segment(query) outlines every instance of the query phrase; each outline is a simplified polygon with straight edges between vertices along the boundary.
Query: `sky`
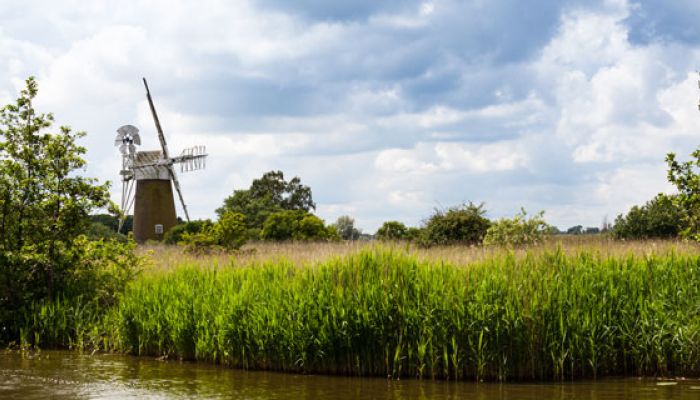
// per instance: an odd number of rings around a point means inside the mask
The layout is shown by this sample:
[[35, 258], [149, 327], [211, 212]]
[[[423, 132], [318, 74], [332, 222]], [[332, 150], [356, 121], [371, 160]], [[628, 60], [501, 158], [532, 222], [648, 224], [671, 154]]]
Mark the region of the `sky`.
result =
[[693, 0], [660, 1], [493, 0], [453, 1], [305, 0], [89, 1], [0, 1], [0, 105], [13, 101], [29, 75], [39, 82], [36, 110], [55, 113], [57, 124], [88, 132], [81, 142], [87, 149], [87, 175], [112, 182], [112, 200], [119, 203], [121, 158], [113, 143], [117, 127], [131, 123], [141, 130], [144, 151], [159, 147], [141, 79], [146, 76], [172, 154], [194, 145], [207, 146], [207, 170], [178, 174], [191, 218], [215, 218], [215, 210], [234, 189], [245, 189], [266, 171], [282, 170], [287, 178], [297, 176], [312, 189], [318, 215], [330, 223], [342, 215], [351, 215], [362, 230], [372, 234], [384, 221], [395, 220], [417, 227], [435, 210], [469, 202], [484, 203], [489, 218], [511, 217], [523, 207], [532, 214], [544, 209], [546, 221], [563, 229], [574, 225], [597, 226], [660, 193], [674, 191], [666, 180], [665, 154], [675, 151], [683, 161], [700, 143], [697, 72], [700, 67], [700, 2]]

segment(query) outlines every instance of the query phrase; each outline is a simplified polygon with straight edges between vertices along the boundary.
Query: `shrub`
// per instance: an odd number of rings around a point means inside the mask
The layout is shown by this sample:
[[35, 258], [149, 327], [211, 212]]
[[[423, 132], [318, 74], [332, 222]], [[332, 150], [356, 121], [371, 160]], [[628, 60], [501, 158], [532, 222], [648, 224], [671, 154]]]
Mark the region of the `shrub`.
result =
[[358, 240], [361, 234], [361, 231], [355, 228], [355, 221], [352, 217], [348, 216], [340, 216], [335, 223], [330, 226], [332, 228], [336, 231], [340, 238], [344, 240]]
[[682, 210], [678, 207], [674, 201], [674, 196], [668, 196], [660, 194], [654, 198], [641, 206], [633, 206], [625, 216], [621, 214], [616, 218], [612, 233], [615, 238], [622, 239], [657, 238], [673, 237], [677, 236], [683, 229], [683, 225]]
[[120, 234], [116, 232], [116, 228], [112, 229], [104, 224], [97, 222], [92, 222], [89, 226], [86, 233], [87, 238], [91, 240], [115, 240], [124, 243], [128, 242], [127, 236]]
[[483, 242], [486, 245], [525, 245], [541, 243], [550, 232], [550, 228], [543, 219], [544, 211], [541, 211], [534, 216], [528, 219], [525, 209], [521, 209], [521, 212], [512, 218], [504, 218], [492, 223], [487, 232]]
[[187, 252], [194, 253], [206, 253], [218, 250], [237, 250], [247, 241], [248, 233], [245, 221], [245, 216], [239, 213], [227, 211], [223, 213], [221, 217], [217, 222], [213, 224], [209, 221], [204, 221], [199, 230], [191, 232], [185, 231], [181, 233], [181, 239], [178, 243], [184, 245]]
[[86, 134], [74, 131], [65, 126], [52, 133], [46, 131], [53, 125], [53, 115], [35, 112], [33, 102], [38, 90], [36, 80], [29, 78], [17, 101], [0, 109], [0, 233], [0, 342], [18, 339], [20, 327], [25, 324], [22, 312], [34, 303], [79, 297], [89, 301], [109, 303], [133, 274], [140, 261], [132, 252], [133, 245], [101, 240], [91, 242], [86, 238], [91, 222], [89, 215], [96, 210], [110, 205], [108, 185], [77, 174], [87, 164], [82, 157], [86, 150], [76, 142]]
[[227, 211], [221, 217], [217, 223], [213, 228], [215, 237], [217, 238], [219, 245], [227, 249], [231, 250], [240, 248], [247, 240], [247, 229], [244, 214]]
[[403, 240], [407, 239], [408, 228], [402, 223], [398, 221], [385, 221], [382, 225], [377, 231], [375, 237], [380, 240]]
[[260, 238], [264, 240], [282, 241], [291, 240], [303, 240], [308, 241], [329, 240], [333, 240], [338, 238], [337, 232], [333, 229], [325, 226], [323, 220], [303, 210], [288, 210], [271, 214], [266, 220], [260, 233]]
[[481, 244], [486, 233], [490, 225], [490, 221], [484, 217], [485, 211], [483, 208], [483, 203], [477, 206], [471, 202], [457, 207], [450, 208], [446, 210], [436, 210], [434, 214], [426, 221], [421, 238], [422, 245], [431, 245], [470, 244]]
[[164, 236], [164, 243], [173, 245], [177, 244], [183, 240], [183, 234], [186, 233], [190, 233], [190, 234], [202, 232], [204, 230], [213, 226], [213, 223], [209, 219], [205, 220], [198, 220], [181, 223], [175, 226], [166, 232]]

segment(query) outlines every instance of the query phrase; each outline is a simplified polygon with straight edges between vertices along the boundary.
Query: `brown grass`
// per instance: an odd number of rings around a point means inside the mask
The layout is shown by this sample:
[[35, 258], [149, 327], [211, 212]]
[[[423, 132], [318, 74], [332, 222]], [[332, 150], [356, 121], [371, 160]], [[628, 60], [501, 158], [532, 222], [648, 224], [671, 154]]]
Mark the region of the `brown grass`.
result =
[[[179, 265], [187, 264], [210, 268], [232, 265], [246, 265], [271, 261], [287, 260], [299, 266], [353, 253], [380, 245], [412, 254], [420, 260], [437, 262], [442, 261], [465, 266], [477, 261], [503, 254], [504, 248], [493, 246], [441, 246], [422, 248], [408, 243], [396, 242], [390, 243], [359, 241], [324, 243], [292, 242], [281, 243], [255, 242], [244, 246], [240, 251], [233, 253], [193, 254], [186, 253], [182, 247], [162, 245], [146, 245], [139, 248], [140, 253], [151, 256], [155, 270], [167, 270]], [[579, 236], [561, 235], [550, 238], [544, 243], [539, 245], [505, 250], [514, 252], [517, 258], [529, 253], [538, 253], [560, 247], [567, 255], [583, 252], [596, 253], [602, 256], [620, 256], [631, 253], [638, 255], [666, 253], [672, 249], [680, 253], [700, 254], [700, 244], [678, 240], [648, 240], [626, 241], [614, 240], [602, 235], [585, 235]]]

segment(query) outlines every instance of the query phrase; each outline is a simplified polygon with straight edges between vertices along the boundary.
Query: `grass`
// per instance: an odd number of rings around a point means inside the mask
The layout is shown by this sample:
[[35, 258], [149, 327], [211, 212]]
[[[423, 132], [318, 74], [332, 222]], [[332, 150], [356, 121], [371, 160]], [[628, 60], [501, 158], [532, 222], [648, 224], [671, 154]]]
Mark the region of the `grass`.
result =
[[[166, 271], [185, 265], [195, 265], [202, 268], [215, 268], [233, 265], [239, 266], [269, 262], [288, 262], [300, 266], [326, 261], [335, 257], [351, 255], [363, 250], [371, 250], [376, 247], [377, 242], [357, 241], [351, 242], [310, 243], [306, 242], [256, 242], [245, 245], [238, 253], [187, 254], [181, 246], [149, 245], [139, 247], [140, 254], [149, 255], [153, 260], [153, 271]], [[551, 238], [543, 244], [521, 248], [510, 249], [519, 259], [527, 254], [535, 254], [559, 249], [566, 254], [587, 252], [609, 256], [623, 256], [629, 254], [644, 255], [650, 253], [665, 253], [672, 249], [678, 252], [692, 254], [700, 254], [700, 244], [692, 242], [676, 240], [644, 240], [624, 241], [614, 240], [602, 235], [560, 235]], [[438, 262], [443, 261], [460, 266], [464, 266], [498, 256], [505, 250], [496, 246], [437, 246], [425, 248], [405, 243], [390, 242], [381, 244], [383, 247], [405, 252], [424, 262]]]
[[[377, 246], [373, 244], [265, 245], [233, 256], [215, 255], [195, 259], [169, 248], [144, 249], [156, 253], [154, 268], [127, 287], [117, 307], [97, 313], [93, 308], [66, 304], [44, 306], [31, 312], [41, 317], [25, 330], [27, 342], [43, 343], [42, 337], [78, 347], [87, 341], [104, 349], [217, 363], [241, 368], [350, 375], [458, 379], [562, 379], [622, 375], [700, 375], [700, 253], [696, 245], [668, 242], [612, 242], [587, 238], [517, 250], [455, 247], [420, 249], [402, 244]], [[64, 327], [52, 332], [53, 325]]]

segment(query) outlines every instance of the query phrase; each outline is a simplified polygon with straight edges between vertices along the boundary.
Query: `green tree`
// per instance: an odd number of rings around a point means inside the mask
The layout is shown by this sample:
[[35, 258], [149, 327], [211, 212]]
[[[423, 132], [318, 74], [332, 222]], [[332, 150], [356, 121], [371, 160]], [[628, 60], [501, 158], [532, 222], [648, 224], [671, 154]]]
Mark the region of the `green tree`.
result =
[[168, 230], [164, 235], [163, 242], [167, 244], [175, 245], [181, 242], [185, 233], [193, 234], [198, 233], [211, 228], [214, 224], [211, 220], [207, 219], [208, 220], [196, 220], [180, 223]]
[[380, 240], [403, 240], [407, 239], [408, 228], [402, 223], [398, 221], [385, 221], [382, 225], [376, 232], [375, 237]]
[[661, 238], [676, 237], [683, 229], [682, 223], [683, 217], [683, 213], [674, 200], [676, 196], [669, 196], [660, 194], [641, 206], [633, 206], [625, 216], [621, 214], [616, 218], [612, 233], [615, 238], [624, 239]]
[[681, 211], [681, 219], [683, 227], [681, 234], [682, 236], [696, 240], [700, 240], [700, 175], [696, 170], [700, 165], [700, 149], [696, 149], [691, 155], [693, 159], [682, 163], [677, 161], [674, 153], [668, 153], [666, 160], [668, 167], [668, 180], [678, 188], [678, 194], [674, 198], [675, 203]]
[[307, 212], [315, 209], [315, 204], [312, 199], [312, 193], [309, 187], [301, 184], [300, 178], [294, 177], [289, 182], [285, 181], [283, 173], [279, 171], [269, 171], [260, 178], [253, 181], [250, 188], [246, 190], [235, 190], [233, 194], [225, 199], [222, 207], [216, 210], [220, 217], [227, 211], [236, 212], [245, 215], [248, 228], [254, 232], [263, 228], [264, 223], [270, 215], [286, 210], [299, 210]]
[[[64, 125], [55, 133], [47, 133], [54, 120], [52, 114], [37, 113], [32, 106], [37, 92], [37, 82], [30, 77], [15, 103], [2, 107], [0, 113], [0, 339], [17, 328], [17, 315], [19, 310], [31, 302], [63, 296], [101, 296], [102, 300], [112, 295], [102, 288], [92, 293], [80, 277], [108, 274], [102, 268], [116, 270], [112, 276], [130, 276], [131, 271], [121, 271], [120, 268], [134, 268], [120, 264], [114, 269], [116, 255], [112, 258], [97, 246], [85, 246], [85, 235], [91, 223], [89, 216], [93, 211], [110, 204], [107, 184], [98, 184], [96, 180], [80, 176], [76, 173], [86, 165], [82, 156], [86, 150], [75, 142], [86, 133], [73, 131]], [[125, 257], [134, 254], [127, 250], [122, 253]]]
[[337, 235], [336, 230], [325, 226], [323, 220], [303, 210], [286, 210], [277, 213], [271, 214], [264, 223], [260, 236], [262, 240], [282, 241], [293, 240], [316, 241], [329, 240], [335, 240]]
[[486, 212], [483, 204], [477, 205], [470, 203], [444, 210], [435, 210], [434, 214], [428, 218], [423, 229], [423, 234], [420, 242], [426, 245], [474, 244], [481, 244], [484, 237], [490, 225], [490, 221], [484, 216]]
[[508, 245], [517, 246], [535, 244], [543, 242], [550, 231], [550, 226], [544, 221], [544, 211], [541, 211], [533, 217], [527, 218], [527, 213], [523, 207], [521, 211], [512, 218], [503, 218], [493, 222], [488, 229], [483, 242], [486, 245]]
[[361, 231], [355, 228], [355, 221], [352, 217], [348, 216], [340, 216], [332, 226], [335, 228], [339, 236], [344, 240], [358, 240], [361, 234]]
[[229, 212], [225, 212], [220, 218], [214, 228], [216, 236], [220, 245], [229, 250], [239, 249], [247, 240], [247, 230], [245, 222], [245, 217], [242, 213]]

